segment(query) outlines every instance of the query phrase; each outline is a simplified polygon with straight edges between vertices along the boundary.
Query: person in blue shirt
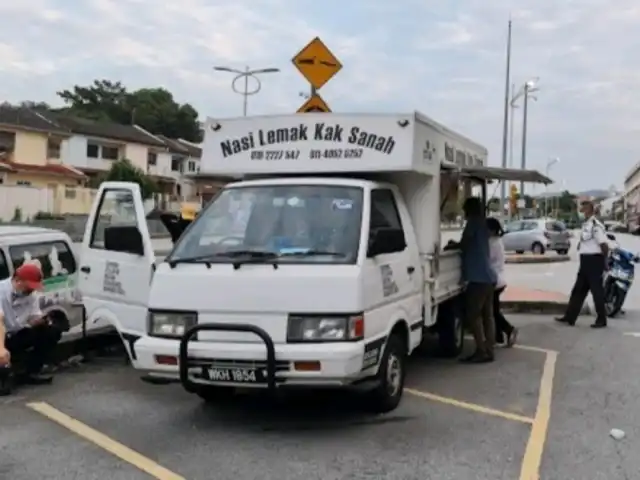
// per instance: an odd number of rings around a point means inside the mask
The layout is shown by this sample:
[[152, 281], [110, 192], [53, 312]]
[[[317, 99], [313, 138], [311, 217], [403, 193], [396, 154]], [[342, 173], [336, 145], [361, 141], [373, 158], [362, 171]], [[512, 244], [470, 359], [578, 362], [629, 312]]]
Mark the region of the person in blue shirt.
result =
[[463, 207], [466, 223], [459, 246], [462, 254], [462, 279], [466, 283], [464, 307], [466, 323], [473, 336], [475, 344], [475, 351], [470, 356], [464, 357], [460, 361], [471, 363], [485, 363], [494, 361], [494, 347], [496, 334], [493, 313], [493, 294], [497, 280], [497, 276], [491, 265], [489, 241], [490, 233], [486, 223], [482, 201], [476, 197], [471, 197], [466, 200]]

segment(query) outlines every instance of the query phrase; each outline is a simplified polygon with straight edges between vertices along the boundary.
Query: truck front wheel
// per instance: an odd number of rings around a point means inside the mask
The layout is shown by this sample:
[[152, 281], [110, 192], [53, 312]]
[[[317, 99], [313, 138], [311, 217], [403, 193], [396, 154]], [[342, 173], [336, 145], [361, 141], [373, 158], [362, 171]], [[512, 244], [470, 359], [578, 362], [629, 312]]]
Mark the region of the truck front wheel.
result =
[[375, 389], [368, 393], [368, 408], [375, 413], [386, 413], [395, 409], [399, 404], [403, 394], [406, 371], [406, 365], [407, 351], [405, 342], [400, 334], [392, 334], [387, 343], [381, 362], [378, 374], [379, 378], [379, 384]]

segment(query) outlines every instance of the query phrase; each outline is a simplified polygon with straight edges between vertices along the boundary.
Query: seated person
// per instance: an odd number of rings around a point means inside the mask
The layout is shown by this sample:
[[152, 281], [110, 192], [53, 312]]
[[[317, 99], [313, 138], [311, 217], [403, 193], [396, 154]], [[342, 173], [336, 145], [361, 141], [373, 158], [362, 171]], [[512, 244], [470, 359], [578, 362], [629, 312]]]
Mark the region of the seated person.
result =
[[16, 270], [13, 277], [0, 281], [0, 369], [4, 370], [4, 381], [0, 381], [1, 390], [0, 394], [10, 394], [7, 372], [16, 368], [16, 363], [24, 365], [24, 374], [15, 371], [18, 375], [16, 380], [31, 384], [42, 384], [52, 382], [52, 376], [41, 373], [45, 364], [50, 364], [57, 344], [61, 337], [61, 331], [41, 313], [37, 291], [42, 289], [42, 272], [39, 266], [33, 263], [25, 263]]

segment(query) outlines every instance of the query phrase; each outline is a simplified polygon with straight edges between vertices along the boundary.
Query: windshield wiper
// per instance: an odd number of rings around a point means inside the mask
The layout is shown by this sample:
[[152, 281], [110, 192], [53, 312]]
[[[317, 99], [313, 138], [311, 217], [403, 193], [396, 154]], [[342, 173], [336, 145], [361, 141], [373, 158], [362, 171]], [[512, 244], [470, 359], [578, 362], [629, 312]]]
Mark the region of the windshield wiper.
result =
[[[277, 258], [277, 254], [271, 251], [263, 250], [235, 250], [210, 253], [209, 254], [177, 259], [168, 261], [170, 267], [173, 268], [178, 264], [183, 263], [204, 263], [210, 268], [210, 260], [223, 257], [234, 258], [246, 256], [251, 260], [263, 260]], [[238, 262], [233, 263], [234, 268], [237, 268]], [[247, 262], [239, 262], [242, 263], [249, 263]]]
[[[278, 254], [272, 251], [264, 250], [234, 250], [226, 252], [220, 252], [218, 256], [225, 256], [237, 259], [231, 264], [235, 270], [239, 269], [241, 265], [249, 263], [258, 263], [270, 260], [277, 259]], [[278, 268], [278, 264], [274, 262], [273, 265], [274, 269]], [[245, 257], [240, 260], [239, 257]]]
[[322, 256], [322, 255], [344, 257], [345, 255], [344, 253], [333, 251], [329, 251], [310, 249], [308, 250], [304, 250], [289, 252], [282, 253], [278, 256], [284, 257], [293, 256], [299, 257], [304, 256], [313, 256], [317, 255]]

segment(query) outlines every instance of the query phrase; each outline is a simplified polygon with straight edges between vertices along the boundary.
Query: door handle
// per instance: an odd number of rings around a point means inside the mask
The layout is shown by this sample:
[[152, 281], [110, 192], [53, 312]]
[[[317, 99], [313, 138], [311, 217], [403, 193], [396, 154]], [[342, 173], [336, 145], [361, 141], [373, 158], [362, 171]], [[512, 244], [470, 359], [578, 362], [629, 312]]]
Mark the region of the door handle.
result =
[[413, 266], [408, 266], [407, 269], [408, 274], [413, 274], [415, 271], [415, 267]]
[[81, 272], [86, 273], [90, 273], [91, 269], [89, 266], [82, 266], [80, 269]]

